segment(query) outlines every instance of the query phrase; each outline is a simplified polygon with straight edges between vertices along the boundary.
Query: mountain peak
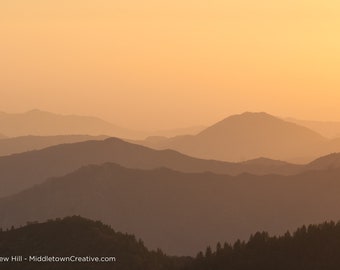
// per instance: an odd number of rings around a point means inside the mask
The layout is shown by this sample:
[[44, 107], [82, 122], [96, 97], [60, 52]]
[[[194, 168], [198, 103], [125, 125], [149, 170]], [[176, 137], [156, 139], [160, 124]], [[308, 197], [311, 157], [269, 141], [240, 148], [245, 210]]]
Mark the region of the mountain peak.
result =
[[202, 131], [200, 134], [204, 134], [208, 131], [212, 131], [218, 129], [223, 129], [228, 128], [230, 132], [234, 128], [238, 128], [242, 127], [250, 129], [255, 128], [263, 128], [268, 129], [278, 127], [292, 128], [307, 131], [311, 134], [317, 135], [322, 138], [322, 136], [315, 132], [309, 129], [302, 126], [297, 125], [297, 124], [286, 121], [278, 117], [272, 115], [265, 112], [245, 112], [241, 114], [232, 115], [220, 121], [208, 128]]
[[298, 126], [287, 122], [265, 112], [245, 112], [241, 114], [232, 115], [220, 121], [208, 128], [202, 131], [199, 135], [205, 135], [211, 133], [218, 133], [223, 134], [226, 132], [232, 132], [238, 130], [239, 132], [244, 131], [253, 131], [263, 129], [269, 129], [275, 126], [281, 126], [289, 124], [291, 126]]
[[248, 117], [250, 116], [265, 117], [275, 117], [270, 114], [266, 112], [256, 112], [246, 111], [246, 112], [236, 115], [233, 116], [244, 116]]
[[273, 120], [282, 121], [282, 120], [268, 113], [264, 112], [245, 112], [241, 114], [232, 115], [228, 117], [221, 121], [220, 122], [220, 123], [226, 120], [232, 120], [234, 119], [239, 121], [242, 120], [257, 120], [255, 119], [262, 120]]
[[230, 116], [207, 128], [197, 135], [190, 142], [188, 138], [185, 142], [177, 140], [175, 147], [169, 147], [177, 150], [192, 156], [209, 159], [217, 159], [227, 161], [234, 161], [254, 159], [261, 157], [273, 159], [286, 160], [303, 155], [305, 150], [324, 142], [325, 138], [319, 134], [307, 128], [281, 119], [265, 112], [247, 112]]

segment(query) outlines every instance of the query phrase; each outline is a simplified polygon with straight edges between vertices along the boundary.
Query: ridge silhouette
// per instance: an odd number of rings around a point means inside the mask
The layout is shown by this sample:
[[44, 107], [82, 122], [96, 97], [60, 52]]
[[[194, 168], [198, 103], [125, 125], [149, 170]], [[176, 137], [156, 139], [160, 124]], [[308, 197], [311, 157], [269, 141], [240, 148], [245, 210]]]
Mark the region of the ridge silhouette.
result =
[[212, 172], [220, 174], [237, 175], [244, 173], [259, 175], [273, 174], [288, 175], [293, 175], [307, 170], [326, 169], [330, 166], [324, 162], [324, 166], [304, 165], [300, 165], [268, 159], [260, 159], [237, 163], [226, 162], [200, 159], [187, 156], [172, 150], [156, 150], [139, 145], [130, 143], [117, 138], [109, 138], [105, 140], [93, 141], [89, 141], [52, 146], [44, 149], [32, 151], [0, 157], [0, 197], [8, 196], [36, 184], [38, 184], [50, 177], [61, 176], [71, 172], [83, 166], [93, 164], [100, 164], [108, 162], [116, 163], [129, 168], [152, 169], [160, 167], [165, 167], [179, 171], [186, 172]]
[[318, 223], [327, 220], [338, 220], [340, 201], [338, 194], [340, 189], [340, 168], [331, 170], [308, 171], [297, 175], [289, 176], [271, 175], [257, 176], [246, 174], [235, 176], [220, 175], [212, 173], [184, 173], [165, 168], [149, 170], [129, 169], [116, 164], [107, 163], [102, 165], [88, 165], [70, 174], [57, 178], [52, 178], [40, 184], [12, 196], [0, 199], [0, 227], [7, 228], [13, 225], [17, 227], [29, 221], [44, 221], [48, 219], [73, 215], [79, 215], [109, 224], [119, 231], [131, 233], [143, 239], [147, 247], [153, 249], [160, 248], [171, 255], [192, 255], [223, 239], [229, 242], [239, 239], [246, 240], [253, 231], [265, 230], [272, 234], [281, 234], [302, 224]]

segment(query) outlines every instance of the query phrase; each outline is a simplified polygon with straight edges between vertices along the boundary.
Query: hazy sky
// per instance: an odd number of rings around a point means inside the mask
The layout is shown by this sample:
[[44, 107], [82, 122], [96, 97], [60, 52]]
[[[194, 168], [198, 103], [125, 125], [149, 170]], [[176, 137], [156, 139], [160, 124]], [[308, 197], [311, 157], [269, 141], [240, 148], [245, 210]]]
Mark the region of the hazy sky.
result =
[[91, 0], [0, 0], [0, 111], [21, 112], [35, 108], [61, 113], [96, 115], [126, 127], [152, 129], [178, 127], [212, 123], [231, 114], [247, 111], [263, 111], [282, 116], [293, 116], [298, 118], [340, 120], [340, 0], [191, 0]]

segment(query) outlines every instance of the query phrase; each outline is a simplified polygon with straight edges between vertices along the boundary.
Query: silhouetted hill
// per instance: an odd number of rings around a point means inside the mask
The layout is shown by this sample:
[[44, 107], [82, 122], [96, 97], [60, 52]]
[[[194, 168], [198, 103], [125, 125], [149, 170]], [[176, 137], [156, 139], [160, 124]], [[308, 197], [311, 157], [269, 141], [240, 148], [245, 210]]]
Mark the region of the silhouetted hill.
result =
[[0, 134], [0, 139], [4, 139], [8, 137], [2, 134]]
[[85, 165], [94, 164], [101, 164], [107, 162], [111, 162], [132, 168], [150, 169], [160, 167], [166, 167], [185, 172], [202, 172], [209, 171], [217, 173], [234, 175], [246, 172], [256, 174], [266, 174], [270, 173], [289, 174], [293, 174], [298, 172], [304, 167], [297, 165], [287, 165], [277, 166], [276, 161], [274, 166], [265, 166], [254, 164], [240, 164], [192, 158], [171, 150], [164, 150], [160, 151], [129, 143], [116, 138], [110, 138], [103, 141], [91, 141], [53, 146], [45, 149], [7, 156], [0, 157], [0, 196], [4, 196], [12, 194], [31, 186], [37, 184], [50, 177], [63, 175], [71, 172]]
[[57, 136], [26, 136], [10, 138], [0, 140], [0, 156], [10, 155], [12, 154], [25, 152], [35, 150], [39, 150], [50, 146], [68, 143], [72, 143], [85, 141], [92, 140], [103, 140], [109, 137], [105, 136], [99, 136], [77, 135], [61, 135]]
[[134, 236], [116, 232], [108, 226], [104, 225], [98, 221], [97, 222], [74, 216], [60, 220], [50, 221], [45, 223], [37, 224], [31, 224], [21, 228], [8, 231], [0, 232], [0, 253], [2, 257], [13, 256], [18, 255], [29, 258], [29, 256], [43, 256], [66, 257], [72, 256], [85, 258], [89, 256], [101, 258], [106, 256], [112, 261], [104, 263], [79, 262], [75, 263], [70, 262], [59, 263], [61, 262], [47, 263], [28, 262], [18, 263], [1, 263], [1, 269], [23, 269], [27, 270], [32, 269], [73, 269], [124, 269], [128, 270], [137, 269], [155, 269], [159, 270], [166, 269], [175, 269], [175, 264], [168, 258], [160, 252], [152, 252], [148, 251], [141, 241], [137, 241]]
[[[243, 113], [245, 114], [231, 116], [206, 129], [194, 136], [180, 136], [156, 142], [152, 141], [142, 141], [137, 143], [158, 149], [173, 149], [189, 155], [201, 158], [222, 160], [229, 161], [236, 161], [254, 159], [261, 157], [283, 160], [291, 160], [308, 161], [318, 156], [328, 154], [328, 149], [323, 149], [328, 141], [323, 137], [317, 133], [304, 127], [280, 119], [265, 113]], [[337, 147], [340, 151], [340, 142]]]
[[154, 170], [127, 169], [111, 163], [99, 166], [90, 165], [66, 176], [52, 179], [18, 194], [0, 200], [0, 227], [18, 226], [29, 221], [42, 221], [52, 218], [74, 215], [79, 215], [111, 224], [117, 230], [134, 234], [143, 239], [149, 248], [160, 248], [170, 254], [193, 254], [222, 239], [230, 242], [239, 239], [247, 239], [252, 232], [264, 230], [275, 234], [290, 230], [304, 224], [313, 224], [328, 220], [339, 220], [340, 216], [339, 210], [340, 170], [313, 171], [293, 176], [280, 176], [276, 175], [256, 176], [245, 174], [234, 177], [209, 173], [182, 173], [163, 168]]
[[8, 136], [13, 137], [32, 135], [46, 136], [83, 134], [96, 136], [101, 135], [105, 135], [130, 138], [143, 138], [145, 134], [140, 134], [137, 132], [118, 127], [101, 119], [95, 117], [72, 115], [60, 115], [48, 112], [37, 110], [33, 110], [25, 113], [17, 114], [0, 113], [0, 131]]
[[232, 245], [225, 243], [224, 245], [218, 244], [214, 252], [210, 247], [206, 249], [205, 254], [201, 251], [191, 265], [184, 269], [189, 270], [231, 269], [253, 270], [256, 269], [266, 270], [270, 270], [274, 269], [279, 270], [299, 270], [303, 269], [308, 270], [318, 269], [327, 270], [336, 270], [340, 268], [340, 223], [329, 222], [318, 225], [312, 225], [300, 227], [292, 234], [288, 233], [279, 237], [270, 237], [268, 233], [264, 232], [255, 234], [246, 242], [236, 242]]

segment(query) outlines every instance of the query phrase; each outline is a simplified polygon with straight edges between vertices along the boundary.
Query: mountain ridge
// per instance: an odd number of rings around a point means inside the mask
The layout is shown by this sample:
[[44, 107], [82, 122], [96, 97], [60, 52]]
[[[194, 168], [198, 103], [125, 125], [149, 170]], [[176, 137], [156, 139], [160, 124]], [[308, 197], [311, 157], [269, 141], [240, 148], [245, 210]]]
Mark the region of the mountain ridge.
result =
[[30, 135], [32, 136], [26, 136], [7, 138], [0, 140], [0, 156], [6, 156], [36, 150], [40, 150], [51, 146], [69, 143], [73, 143], [78, 142], [93, 140], [103, 140], [109, 137], [104, 135], [99, 136], [81, 135], [66, 135], [44, 136], [36, 136]]
[[247, 112], [242, 114], [230, 116], [212, 125], [196, 135], [179, 136], [171, 138], [159, 140], [153, 140], [137, 141], [135, 142], [156, 149], [172, 149], [191, 156], [201, 158], [235, 162], [259, 158], [263, 157], [271, 159], [293, 162], [306, 163], [320, 156], [328, 154], [330, 152], [340, 151], [340, 141], [335, 140], [331, 141], [314, 131], [305, 127], [279, 118], [263, 112], [257, 113]]
[[146, 170], [126, 168], [115, 164], [107, 163], [102, 165], [89, 165], [65, 176], [51, 178], [47, 181], [12, 196], [0, 199], [0, 227], [20, 226], [28, 221], [43, 221], [48, 219], [73, 215], [79, 215], [109, 224], [121, 232], [133, 233], [144, 240], [147, 247], [152, 249], [159, 248], [172, 255], [191, 255], [211, 244], [224, 239], [230, 242], [239, 239], [247, 239], [252, 231], [265, 230], [273, 234], [283, 233], [302, 224], [318, 223], [328, 219], [340, 219], [338, 211], [340, 200], [338, 196], [340, 169], [304, 172], [294, 176], [271, 175], [257, 176], [246, 174], [236, 176], [220, 175], [212, 173], [185, 173], [163, 168]]
[[274, 174], [285, 175], [293, 175], [307, 170], [324, 169], [324, 167], [317, 168], [312, 165], [299, 165], [265, 159], [265, 162], [256, 160], [240, 163], [235, 163], [212, 160], [207, 160], [191, 157], [172, 150], [156, 150], [139, 145], [130, 143], [117, 138], [110, 138], [100, 141], [93, 140], [89, 141], [65, 144], [52, 146], [44, 149], [32, 151], [0, 157], [0, 183], [2, 187], [0, 191], [0, 197], [8, 196], [33, 185], [38, 184], [51, 177], [65, 175], [85, 165], [94, 164], [100, 164], [109, 162], [116, 163], [129, 168], [146, 169], [153, 169], [159, 167], [165, 167], [183, 172], [212, 172], [220, 174], [235, 175], [246, 173], [258, 175]]
[[4, 113], [0, 114], [0, 131], [8, 136], [13, 137], [32, 135], [48, 136], [61, 135], [68, 135], [81, 134], [97, 136], [100, 135], [107, 135], [130, 138], [141, 138], [145, 136], [139, 132], [130, 130], [125, 128], [119, 127], [97, 117], [76, 115], [63, 115], [35, 109], [22, 113]]
[[[209, 160], [205, 160], [194, 158], [184, 155], [172, 150], [155, 150], [139, 145], [129, 143], [117, 138], [109, 138], [102, 141], [90, 141], [58, 145], [53, 146], [43, 149], [0, 157], [0, 183], [3, 187], [0, 191], [0, 196], [6, 196], [17, 192], [32, 185], [40, 183], [47, 178], [54, 176], [61, 176], [71, 172], [84, 165], [111, 162], [132, 168], [139, 168], [143, 169], [161, 167], [166, 167], [185, 172], [197, 172], [212, 171], [217, 173], [232, 174], [242, 173], [246, 169], [240, 164]], [[281, 168], [274, 167], [272, 171], [271, 167], [263, 168], [260, 166], [249, 165], [247, 171], [255, 173], [271, 173], [280, 172], [290, 174], [300, 170], [300, 165], [293, 165]]]

